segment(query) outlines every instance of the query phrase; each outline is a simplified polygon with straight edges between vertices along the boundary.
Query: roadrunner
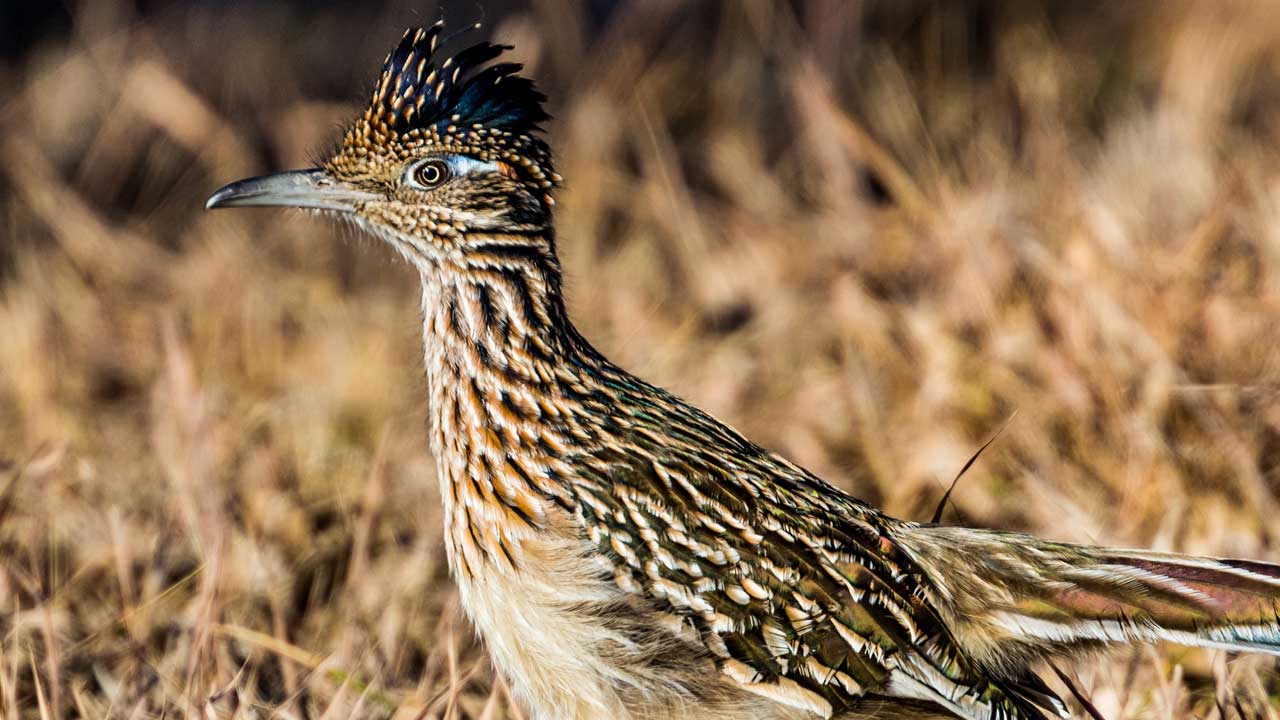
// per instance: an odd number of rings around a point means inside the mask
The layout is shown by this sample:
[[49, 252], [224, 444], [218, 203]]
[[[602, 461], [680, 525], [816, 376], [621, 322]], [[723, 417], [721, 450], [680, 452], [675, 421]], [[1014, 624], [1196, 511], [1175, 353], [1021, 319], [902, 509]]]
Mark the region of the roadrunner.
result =
[[207, 207], [286, 206], [315, 209], [344, 218], [389, 244], [419, 271], [432, 438], [445, 512], [445, 541], [463, 605], [497, 664], [535, 718], [960, 718], [1026, 720], [1067, 715], [1066, 706], [1035, 673], [1046, 661], [1120, 643], [1162, 640], [1205, 647], [1280, 654], [1280, 565], [1056, 543], [1018, 534], [913, 523], [890, 518], [749, 439], [706, 413], [612, 364], [575, 329], [566, 313], [554, 240], [552, 191], [561, 183], [542, 133], [545, 98], [515, 63], [495, 62], [507, 47], [481, 42], [452, 53], [438, 25], [409, 31], [387, 59], [367, 110], [348, 128], [340, 147], [321, 167], [244, 180], [217, 190]]

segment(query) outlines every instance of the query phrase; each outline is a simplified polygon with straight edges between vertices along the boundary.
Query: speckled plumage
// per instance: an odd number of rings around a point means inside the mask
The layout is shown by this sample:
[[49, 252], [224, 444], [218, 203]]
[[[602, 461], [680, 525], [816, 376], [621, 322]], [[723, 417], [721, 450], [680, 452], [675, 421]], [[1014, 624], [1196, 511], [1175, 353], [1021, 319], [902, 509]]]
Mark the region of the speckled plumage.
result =
[[1064, 706], [1034, 672], [1037, 661], [1101, 646], [1144, 639], [1280, 653], [1280, 566], [1056, 544], [1017, 534], [920, 525], [892, 519], [757, 445], [720, 421], [611, 364], [572, 327], [562, 297], [549, 194], [559, 182], [540, 125], [547, 120], [542, 97], [513, 63], [489, 65], [503, 49], [483, 42], [450, 55], [440, 46], [441, 28], [412, 29], [388, 58], [369, 107], [321, 172], [311, 171], [309, 193], [341, 200], [270, 203], [231, 185], [212, 204], [299, 204], [333, 210], [388, 242], [420, 271], [432, 441], [445, 508], [445, 541], [464, 605], [498, 665], [535, 718], [721, 718], [926, 717], [1031, 719], [1065, 714]]

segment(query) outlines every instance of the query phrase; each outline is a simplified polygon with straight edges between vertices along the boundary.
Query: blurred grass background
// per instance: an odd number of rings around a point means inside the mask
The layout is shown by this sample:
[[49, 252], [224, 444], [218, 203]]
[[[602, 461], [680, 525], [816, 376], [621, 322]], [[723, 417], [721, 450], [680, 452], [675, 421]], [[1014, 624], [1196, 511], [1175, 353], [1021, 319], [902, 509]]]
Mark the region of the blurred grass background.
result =
[[[1270, 0], [1079, 2], [594, 2], [452, 3], [446, 15], [508, 41], [552, 98], [551, 134], [568, 187], [558, 197], [559, 240], [573, 313], [587, 336], [623, 366], [689, 397], [760, 441], [897, 516], [926, 520], [952, 475], [1016, 411], [1014, 421], [958, 487], [946, 520], [1059, 538], [1280, 561], [1280, 26]], [[203, 213], [203, 199], [224, 181], [310, 163], [361, 105], [384, 55], [407, 25], [436, 19], [432, 4], [82, 1], [56, 5], [6, 4], [0, 11], [0, 591], [0, 715], [7, 717], [520, 718], [460, 616], [444, 564], [437, 490], [425, 437], [416, 277], [380, 246], [298, 212]], [[1278, 718], [1280, 685], [1275, 660], [1142, 647], [1072, 671], [1107, 718]]]

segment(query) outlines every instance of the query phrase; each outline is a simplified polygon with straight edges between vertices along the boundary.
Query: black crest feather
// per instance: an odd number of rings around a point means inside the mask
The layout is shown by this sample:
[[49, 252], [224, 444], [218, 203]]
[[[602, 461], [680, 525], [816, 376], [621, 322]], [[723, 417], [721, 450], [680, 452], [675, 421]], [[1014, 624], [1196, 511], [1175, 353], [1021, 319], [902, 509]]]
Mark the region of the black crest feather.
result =
[[410, 28], [386, 61], [373, 97], [372, 114], [399, 132], [434, 129], [442, 135], [448, 126], [471, 128], [477, 126], [514, 135], [528, 135], [542, 130], [542, 123], [550, 118], [543, 107], [547, 97], [537, 90], [532, 80], [518, 75], [524, 66], [510, 61], [489, 65], [511, 46], [480, 42], [449, 55], [442, 49], [449, 39], [442, 40], [443, 22], [425, 28]]

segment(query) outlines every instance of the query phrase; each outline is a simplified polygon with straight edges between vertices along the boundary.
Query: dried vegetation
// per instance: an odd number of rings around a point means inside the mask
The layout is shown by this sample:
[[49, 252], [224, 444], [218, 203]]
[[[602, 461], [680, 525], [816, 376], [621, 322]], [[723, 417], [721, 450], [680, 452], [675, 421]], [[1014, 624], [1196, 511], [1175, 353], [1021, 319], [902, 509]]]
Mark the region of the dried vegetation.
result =
[[[1030, 531], [1055, 538], [1280, 560], [1280, 28], [1271, 2], [916, 3], [628, 3], [601, 19], [564, 0], [545, 0], [490, 19], [555, 98], [553, 136], [568, 186], [559, 198], [560, 244], [575, 314], [585, 333], [622, 364], [693, 399], [765, 443], [898, 516], [925, 518], [963, 461], [1016, 410], [1018, 415], [954, 493], [947, 521]], [[71, 27], [0, 67], [0, 714], [6, 717], [519, 718], [459, 615], [444, 565], [436, 483], [426, 447], [415, 278], [385, 250], [298, 212], [202, 213], [203, 198], [222, 181], [305, 162], [357, 105], [389, 43], [422, 14], [324, 4], [322, 11], [205, 2], [135, 17], [125, 3], [79, 3]], [[1107, 718], [1277, 718], [1280, 687], [1275, 661], [1163, 648], [1126, 651], [1075, 670], [1075, 680]]]

